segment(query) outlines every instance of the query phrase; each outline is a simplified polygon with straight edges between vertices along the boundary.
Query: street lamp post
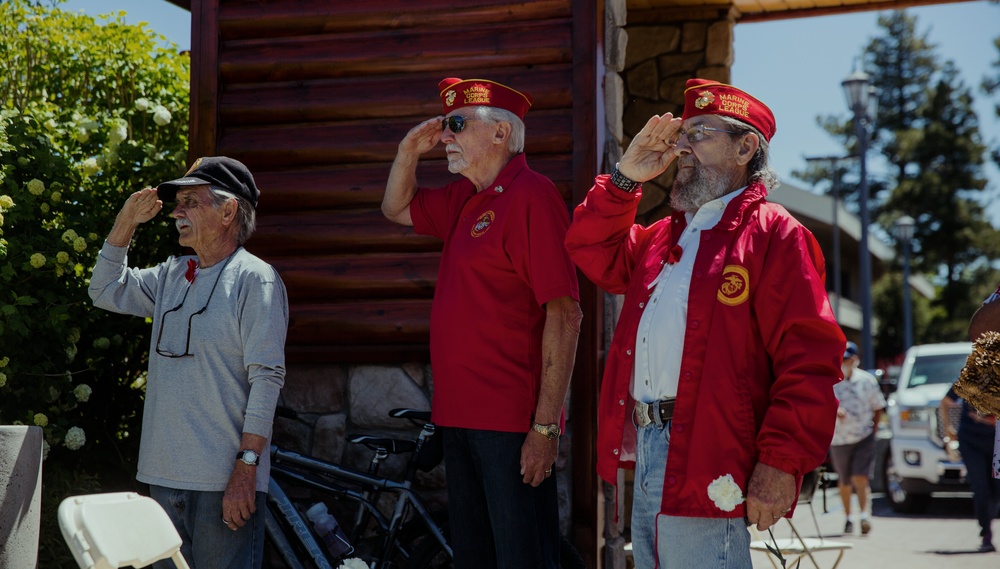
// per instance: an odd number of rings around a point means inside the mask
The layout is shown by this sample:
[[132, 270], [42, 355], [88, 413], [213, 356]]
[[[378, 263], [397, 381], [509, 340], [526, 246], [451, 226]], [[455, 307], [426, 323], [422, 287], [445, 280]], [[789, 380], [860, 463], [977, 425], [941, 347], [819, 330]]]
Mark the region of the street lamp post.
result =
[[912, 345], [912, 310], [909, 281], [910, 271], [910, 244], [914, 234], [915, 226], [915, 221], [912, 217], [904, 215], [895, 221], [896, 234], [901, 243], [903, 250], [903, 328], [903, 350], [908, 350]]
[[859, 70], [854, 70], [842, 83], [850, 110], [853, 112], [853, 120], [859, 147], [860, 182], [859, 187], [859, 198], [861, 229], [859, 249], [860, 265], [860, 292], [859, 297], [862, 314], [861, 349], [862, 368], [873, 369], [874, 355], [872, 331], [871, 262], [868, 239], [870, 222], [868, 205], [869, 189], [867, 175], [868, 123], [874, 119], [874, 111], [869, 118], [872, 90], [869, 75]]

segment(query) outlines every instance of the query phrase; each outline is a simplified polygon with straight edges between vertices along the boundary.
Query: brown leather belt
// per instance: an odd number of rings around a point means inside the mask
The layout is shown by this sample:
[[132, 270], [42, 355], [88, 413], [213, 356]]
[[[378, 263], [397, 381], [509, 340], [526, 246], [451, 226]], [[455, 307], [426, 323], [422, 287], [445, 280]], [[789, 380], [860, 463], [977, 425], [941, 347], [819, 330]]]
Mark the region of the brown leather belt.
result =
[[634, 415], [636, 423], [640, 428], [653, 424], [661, 426], [670, 420], [674, 413], [674, 407], [676, 398], [670, 398], [651, 403], [636, 402]]

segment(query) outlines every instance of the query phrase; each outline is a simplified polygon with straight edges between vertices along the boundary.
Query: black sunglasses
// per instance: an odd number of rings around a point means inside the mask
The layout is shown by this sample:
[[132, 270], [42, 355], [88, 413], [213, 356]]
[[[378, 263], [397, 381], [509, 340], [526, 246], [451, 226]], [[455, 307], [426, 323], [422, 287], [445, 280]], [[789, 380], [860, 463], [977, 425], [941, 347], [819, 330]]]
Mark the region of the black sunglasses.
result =
[[155, 347], [155, 351], [158, 355], [169, 358], [179, 358], [193, 356], [189, 351], [191, 336], [191, 325], [194, 317], [205, 312], [210, 302], [221, 276], [232, 257], [231, 255], [220, 270], [218, 275], [204, 306], [189, 317], [187, 325], [187, 331], [184, 354], [177, 354], [160, 348], [160, 344], [167, 315], [181, 309], [191, 288], [191, 284], [189, 284], [179, 304], [175, 307], [163, 313]]
[[466, 128], [466, 122], [475, 119], [464, 117], [460, 115], [456, 115], [444, 118], [442, 122], [442, 132], [447, 128], [456, 134], [460, 133]]

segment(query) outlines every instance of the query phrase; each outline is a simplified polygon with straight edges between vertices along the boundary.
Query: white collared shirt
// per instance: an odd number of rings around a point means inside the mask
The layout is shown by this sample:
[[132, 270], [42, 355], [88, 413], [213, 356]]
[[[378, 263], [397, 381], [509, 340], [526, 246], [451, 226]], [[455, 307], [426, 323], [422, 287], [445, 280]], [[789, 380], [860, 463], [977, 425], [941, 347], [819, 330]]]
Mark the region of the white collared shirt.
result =
[[676, 396], [687, 317], [687, 305], [693, 268], [700, 243], [700, 233], [717, 225], [729, 203], [744, 191], [745, 187], [704, 204], [695, 214], [685, 213], [688, 224], [678, 241], [682, 251], [680, 259], [675, 264], [665, 264], [659, 274], [648, 286], [654, 289], [640, 319], [636, 341], [636, 353], [631, 382], [631, 394], [635, 400], [648, 403]]

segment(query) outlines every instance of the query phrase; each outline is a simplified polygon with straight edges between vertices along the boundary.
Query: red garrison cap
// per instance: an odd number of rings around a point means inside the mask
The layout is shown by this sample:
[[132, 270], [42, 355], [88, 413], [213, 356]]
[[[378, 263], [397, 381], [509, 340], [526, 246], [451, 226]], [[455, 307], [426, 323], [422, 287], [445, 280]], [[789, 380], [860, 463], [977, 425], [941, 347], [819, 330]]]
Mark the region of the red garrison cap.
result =
[[744, 122], [758, 129], [769, 142], [776, 130], [775, 118], [770, 109], [760, 101], [744, 91], [730, 85], [698, 78], [687, 80], [685, 92], [685, 104], [682, 119], [686, 120], [699, 115], [712, 114], [730, 117]]
[[532, 104], [532, 100], [530, 96], [499, 83], [484, 79], [462, 79], [453, 77], [443, 79], [439, 84], [440, 96], [442, 100], [445, 114], [457, 109], [470, 106], [487, 106], [500, 108], [510, 111], [522, 119]]

